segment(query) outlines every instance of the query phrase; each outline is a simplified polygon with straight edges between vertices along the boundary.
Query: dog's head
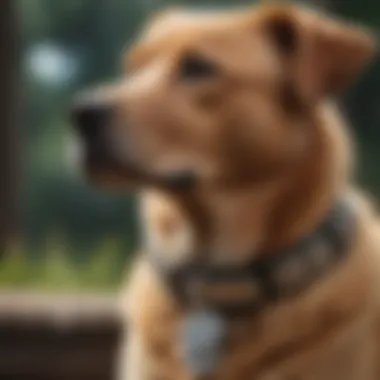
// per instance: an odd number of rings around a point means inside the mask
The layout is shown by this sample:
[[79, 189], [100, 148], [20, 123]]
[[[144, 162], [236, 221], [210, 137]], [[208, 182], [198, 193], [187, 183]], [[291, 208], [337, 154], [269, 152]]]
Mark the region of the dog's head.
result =
[[290, 5], [262, 5], [249, 11], [205, 13], [187, 12], [179, 10], [168, 11], [154, 18], [140, 39], [127, 55], [125, 62], [125, 76], [117, 83], [80, 96], [74, 108], [75, 123], [86, 146], [86, 166], [91, 177], [103, 183], [123, 185], [130, 184], [172, 187], [222, 183], [231, 185], [257, 181], [283, 174], [296, 163], [302, 160], [313, 137], [313, 130], [306, 122], [325, 99], [344, 90], [358, 75], [373, 52], [373, 40], [363, 30], [315, 12]]

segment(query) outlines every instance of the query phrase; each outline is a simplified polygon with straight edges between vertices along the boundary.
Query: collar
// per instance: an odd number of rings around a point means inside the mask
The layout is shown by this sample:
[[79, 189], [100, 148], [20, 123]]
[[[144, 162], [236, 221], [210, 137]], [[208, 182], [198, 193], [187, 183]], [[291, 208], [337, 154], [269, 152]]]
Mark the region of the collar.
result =
[[221, 314], [232, 317], [245, 315], [257, 312], [269, 304], [290, 297], [294, 297], [302, 293], [333, 270], [350, 252], [349, 247], [354, 234], [356, 225], [354, 211], [349, 203], [345, 201], [338, 201], [332, 207], [321, 224], [310, 234], [286, 251], [274, 253], [270, 258], [253, 261], [240, 266], [224, 266], [195, 262], [189, 263], [173, 268], [167, 268], [154, 254], [149, 256], [150, 262], [163, 279], [175, 298], [182, 307], [188, 309], [201, 307], [214, 310]]

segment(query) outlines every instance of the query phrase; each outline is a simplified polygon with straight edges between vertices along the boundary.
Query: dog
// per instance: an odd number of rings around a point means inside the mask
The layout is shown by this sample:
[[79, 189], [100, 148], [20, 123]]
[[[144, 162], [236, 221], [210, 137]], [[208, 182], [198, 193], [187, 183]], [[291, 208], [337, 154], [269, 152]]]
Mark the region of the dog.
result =
[[378, 218], [373, 204], [353, 183], [354, 158], [352, 139], [333, 99], [356, 81], [368, 65], [375, 50], [374, 37], [365, 29], [316, 10], [293, 4], [259, 4], [248, 10], [220, 11], [167, 10], [155, 16], [127, 54], [123, 65], [126, 75], [117, 83], [106, 85], [79, 96], [73, 108], [74, 123], [85, 145], [84, 164], [89, 181], [108, 189], [132, 189], [140, 192], [142, 232], [142, 244], [122, 299], [125, 338], [121, 347], [118, 374], [120, 380], [179, 380], [202, 379], [233, 380], [374, 380], [380, 378], [379, 315], [380, 239]]

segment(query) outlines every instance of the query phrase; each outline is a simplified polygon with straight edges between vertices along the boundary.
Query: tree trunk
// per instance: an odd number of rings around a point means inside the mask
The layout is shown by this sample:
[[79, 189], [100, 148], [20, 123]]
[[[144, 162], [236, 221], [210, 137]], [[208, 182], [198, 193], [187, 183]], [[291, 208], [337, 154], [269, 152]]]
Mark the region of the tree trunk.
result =
[[15, 0], [2, 0], [0, 6], [0, 258], [4, 253], [8, 245], [18, 241], [19, 229], [19, 210], [20, 206], [19, 201], [19, 147], [18, 145], [20, 134], [18, 119], [18, 100], [17, 91], [19, 72], [17, 21], [15, 11]]

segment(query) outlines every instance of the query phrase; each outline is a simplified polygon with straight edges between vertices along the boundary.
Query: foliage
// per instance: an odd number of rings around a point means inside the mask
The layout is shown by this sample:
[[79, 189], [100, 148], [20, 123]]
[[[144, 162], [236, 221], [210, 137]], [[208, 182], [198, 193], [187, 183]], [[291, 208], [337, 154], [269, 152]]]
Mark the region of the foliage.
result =
[[122, 280], [125, 264], [121, 256], [120, 242], [113, 239], [105, 239], [99, 247], [87, 259], [80, 263], [73, 261], [67, 254], [67, 248], [62, 239], [53, 236], [46, 246], [44, 252], [40, 252], [37, 256], [27, 255], [23, 250], [15, 249], [7, 253], [0, 266], [0, 287], [4, 287], [14, 289], [30, 289], [54, 291], [87, 291], [91, 290], [106, 291], [111, 291], [116, 289]]

